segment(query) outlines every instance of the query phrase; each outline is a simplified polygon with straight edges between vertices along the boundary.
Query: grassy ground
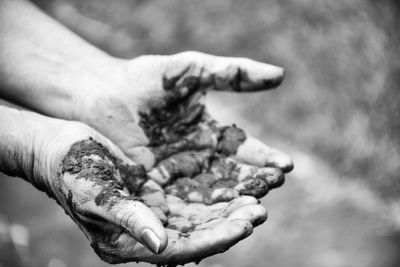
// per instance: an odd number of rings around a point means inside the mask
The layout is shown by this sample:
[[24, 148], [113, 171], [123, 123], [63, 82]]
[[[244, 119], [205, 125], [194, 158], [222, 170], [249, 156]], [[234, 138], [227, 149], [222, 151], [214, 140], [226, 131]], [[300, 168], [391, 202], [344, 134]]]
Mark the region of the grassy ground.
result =
[[[300, 1], [255, 0], [247, 1], [210, 0], [202, 1], [123, 1], [72, 1], [37, 1], [51, 14], [96, 45], [116, 56], [128, 58], [143, 54], [166, 54], [189, 50], [196, 50], [226, 56], [242, 56], [286, 67], [287, 73], [286, 80], [278, 90], [267, 93], [238, 96], [227, 94], [212, 94], [209, 100], [216, 116], [227, 122], [236, 121], [254, 135], [292, 155], [296, 166], [283, 188], [267, 196], [263, 203], [269, 210], [270, 218], [252, 236], [224, 254], [205, 260], [201, 266], [336, 266], [399, 266], [394, 253], [399, 249], [397, 230], [400, 225], [399, 191], [400, 187], [400, 98], [399, 23], [397, 19], [399, 12], [397, 1], [363, 1], [359, 0], [327, 1], [304, 0]], [[27, 226], [31, 236], [31, 254], [39, 267], [47, 264], [51, 258], [58, 258], [68, 266], [107, 266], [96, 258], [81, 234], [54, 203], [22, 181], [0, 178], [0, 212], [6, 214], [14, 222]]]

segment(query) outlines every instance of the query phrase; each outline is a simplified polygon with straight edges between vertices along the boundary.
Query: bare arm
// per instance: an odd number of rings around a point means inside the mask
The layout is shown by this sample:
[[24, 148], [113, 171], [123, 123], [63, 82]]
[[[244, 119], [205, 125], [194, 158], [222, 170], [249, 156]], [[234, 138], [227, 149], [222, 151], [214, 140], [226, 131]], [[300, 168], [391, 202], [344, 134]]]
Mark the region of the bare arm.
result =
[[41, 186], [47, 186], [44, 180], [38, 178], [43, 176], [39, 174], [38, 169], [41, 169], [40, 162], [35, 160], [35, 154], [37, 158], [40, 153], [37, 149], [43, 145], [34, 140], [36, 135], [42, 135], [41, 131], [45, 129], [49, 130], [53, 130], [51, 125], [41, 125], [42, 121], [37, 119], [33, 113], [0, 106], [0, 172], [3, 172], [11, 176], [18, 176], [30, 182], [40, 188], [45, 189]]
[[73, 118], [74, 106], [83, 96], [100, 87], [105, 83], [101, 80], [101, 76], [107, 75], [109, 69], [117, 59], [112, 58], [104, 52], [93, 46], [75, 34], [39, 9], [29, 1], [21, 0], [0, 0], [0, 97], [48, 115], [66, 118]]

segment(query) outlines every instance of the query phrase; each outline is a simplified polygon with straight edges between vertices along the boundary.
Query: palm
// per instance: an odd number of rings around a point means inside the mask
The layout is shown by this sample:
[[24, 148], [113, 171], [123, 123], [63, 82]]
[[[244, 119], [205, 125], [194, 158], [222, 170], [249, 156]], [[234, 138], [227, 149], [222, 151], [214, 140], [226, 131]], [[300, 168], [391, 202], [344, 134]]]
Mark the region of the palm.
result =
[[240, 162], [240, 154], [238, 160], [234, 159], [239, 149], [246, 142], [247, 137], [244, 131], [235, 126], [221, 127], [207, 114], [206, 109], [201, 101], [205, 91], [200, 88], [199, 77], [173, 77], [169, 79], [164, 79], [163, 86], [167, 93], [165, 106], [151, 108], [147, 113], [140, 113], [141, 118], [139, 124], [143, 129], [150, 142], [148, 147], [152, 152], [156, 160], [156, 166], [148, 175], [162, 185], [166, 185], [167, 192], [173, 195], [178, 196], [189, 202], [199, 202], [207, 204], [223, 201], [229, 201], [240, 195], [251, 195], [259, 198], [265, 195], [269, 189], [282, 185], [284, 177], [283, 173], [277, 166], [262, 168], [248, 165]]
[[137, 179], [137, 176], [128, 175], [131, 179], [125, 180], [125, 185], [131, 196], [140, 197], [153, 211], [163, 223], [166, 228], [168, 237], [168, 245], [163, 253], [155, 255], [138, 243], [125, 231], [118, 231], [111, 243], [101, 244], [103, 255], [116, 255], [105, 260], [114, 262], [140, 260], [156, 263], [171, 264], [183, 263], [200, 259], [227, 249], [249, 234], [254, 226], [266, 220], [266, 211], [257, 202], [256, 198], [264, 196], [270, 189], [281, 185], [285, 179], [283, 173], [291, 170], [293, 166], [291, 160], [285, 155], [246, 134], [235, 126], [224, 127], [219, 125], [207, 112], [203, 101], [206, 90], [254, 91], [267, 89], [278, 85], [282, 78], [282, 69], [245, 59], [220, 58], [197, 53], [184, 53], [168, 57], [147, 56], [136, 59], [127, 64], [120, 73], [115, 90], [104, 92], [104, 96], [95, 99], [80, 119], [91, 125], [115, 142], [131, 159], [145, 167], [149, 181]]
[[[143, 261], [161, 264], [181, 264], [193, 261], [198, 261], [208, 256], [225, 250], [250, 234], [254, 226], [266, 220], [266, 212], [264, 208], [257, 204], [257, 199], [250, 197], [240, 197], [229, 203], [218, 203], [213, 205], [195, 204], [190, 204], [174, 196], [166, 195], [163, 189], [154, 181], [146, 179], [146, 174], [140, 165], [132, 165], [116, 157], [115, 151], [111, 151], [93, 138], [89, 138], [74, 143], [62, 161], [58, 177], [53, 185], [53, 191], [59, 202], [84, 232], [91, 242], [92, 247], [103, 260], [111, 263], [134, 261]], [[153, 214], [146, 207], [151, 208], [155, 214], [159, 215], [167, 228], [168, 244], [164, 243], [163, 248], [168, 245], [161, 254], [154, 254], [137, 241], [143, 241], [140, 230], [147, 227], [160, 230], [161, 225], [152, 219]], [[84, 135], [93, 135], [93, 132], [85, 132]], [[161, 217], [166, 210], [167, 217]]]

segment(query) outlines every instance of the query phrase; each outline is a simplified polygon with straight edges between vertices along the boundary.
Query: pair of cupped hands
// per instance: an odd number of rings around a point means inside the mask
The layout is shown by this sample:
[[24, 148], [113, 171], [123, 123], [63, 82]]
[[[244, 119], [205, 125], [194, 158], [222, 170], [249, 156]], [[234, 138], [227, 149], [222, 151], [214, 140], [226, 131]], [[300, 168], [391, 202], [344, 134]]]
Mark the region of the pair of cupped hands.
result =
[[219, 57], [196, 52], [185, 52], [168, 56], [142, 56], [129, 61], [116, 59], [107, 67], [108, 73], [102, 78], [109, 86], [94, 88], [76, 100], [70, 121], [45, 118], [45, 131], [35, 140], [37, 164], [35, 185], [45, 191], [59, 203], [84, 233], [99, 256], [109, 263], [137, 261], [171, 265], [197, 261], [214, 254], [224, 251], [252, 233], [253, 228], [266, 220], [267, 212], [258, 200], [270, 190], [283, 184], [285, 174], [294, 167], [289, 157], [245, 133], [235, 126], [221, 126], [208, 113], [204, 105], [204, 97], [207, 90], [230, 91], [237, 93], [267, 90], [280, 85], [284, 73], [282, 68], [244, 58]]

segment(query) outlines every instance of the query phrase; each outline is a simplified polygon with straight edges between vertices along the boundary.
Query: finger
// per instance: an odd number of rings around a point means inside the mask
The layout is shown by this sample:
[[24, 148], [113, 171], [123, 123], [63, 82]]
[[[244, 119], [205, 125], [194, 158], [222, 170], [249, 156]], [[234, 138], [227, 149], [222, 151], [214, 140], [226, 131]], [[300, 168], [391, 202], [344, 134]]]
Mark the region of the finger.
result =
[[187, 236], [179, 236], [175, 239], [171, 237], [171, 241], [165, 253], [161, 254], [161, 257], [165, 255], [169, 264], [182, 264], [194, 261], [197, 262], [204, 258], [224, 251], [252, 233], [252, 225], [248, 221], [242, 220], [233, 220], [231, 221], [223, 221], [211, 228], [193, 231]]
[[230, 220], [235, 220], [237, 219], [250, 221], [254, 227], [259, 225], [266, 221], [267, 219], [267, 213], [266, 209], [262, 206], [257, 204], [258, 205], [248, 205], [240, 208], [231, 213], [227, 219]]
[[170, 185], [165, 187], [165, 191], [169, 194], [179, 197], [189, 202], [197, 202], [206, 204], [210, 204], [218, 202], [227, 202], [241, 195], [249, 195], [260, 198], [266, 195], [269, 190], [281, 186], [284, 182], [284, 175], [281, 169], [275, 168], [261, 168], [239, 163], [231, 159], [219, 157], [212, 161], [211, 168], [206, 169], [211, 173], [202, 173], [192, 178], [180, 178]]
[[279, 168], [286, 172], [290, 172], [293, 168], [293, 162], [288, 156], [281, 152], [268, 146], [262, 142], [248, 135], [241, 129], [234, 125], [231, 126], [219, 127], [220, 135], [218, 142], [217, 151], [226, 156], [230, 156], [241, 162], [262, 167], [266, 166]]
[[[257, 206], [258, 201], [254, 198], [249, 196], [243, 196], [235, 199], [228, 203], [226, 202], [207, 205], [196, 203], [186, 203], [179, 199], [169, 196], [171, 197], [167, 197], [169, 207], [171, 211], [168, 217], [168, 224], [166, 227], [170, 229], [175, 229], [184, 233], [191, 232], [194, 230], [209, 228], [223, 220], [238, 210], [242, 210], [243, 208]], [[263, 208], [255, 208], [254, 213], [252, 208], [250, 208], [249, 216], [241, 218], [254, 222], [258, 220], [263, 221], [264, 213], [262, 212]]]
[[148, 180], [143, 186], [139, 195], [146, 205], [147, 206], [152, 207], [156, 207], [158, 208], [165, 214], [169, 212], [169, 209], [167, 205], [165, 197], [165, 193], [164, 191], [158, 184], [151, 180]]
[[169, 69], [179, 66], [187, 66], [185, 72], [181, 72], [181, 76], [194, 77], [200, 72], [201, 83], [216, 90], [224, 90], [240, 92], [243, 91], [255, 91], [264, 90], [276, 87], [282, 82], [284, 74], [284, 70], [279, 67], [255, 61], [245, 58], [220, 57], [198, 52], [184, 52], [172, 56]]
[[228, 217], [231, 213], [244, 206], [258, 204], [259, 202], [257, 199], [251, 196], [240, 196], [240, 197], [233, 199], [235, 200], [230, 201], [228, 205], [221, 211], [220, 212], [220, 216], [224, 217], [224, 218]]
[[[240, 195], [247, 195], [255, 197], [260, 198], [266, 195], [269, 191], [269, 187], [266, 181], [262, 178], [258, 176], [253, 177], [249, 176], [241, 182], [236, 184], [233, 188], [219, 188], [211, 189], [212, 192], [209, 197], [202, 197], [205, 199], [204, 202], [206, 204], [210, 204], [223, 201], [229, 201], [234, 199]], [[190, 201], [189, 195], [188, 197], [189, 201]]]
[[143, 244], [155, 253], [161, 252], [165, 247], [167, 243], [167, 237], [162, 224], [155, 214], [146, 206], [142, 202], [134, 200], [125, 192], [114, 187], [113, 183], [101, 182], [96, 182], [82, 178], [77, 178], [76, 175], [64, 174], [63, 177], [64, 189], [66, 193], [68, 205], [71, 211], [77, 213], [81, 216], [97, 217], [121, 227], [125, 231], [132, 235], [136, 240]]
[[177, 229], [183, 232], [186, 232], [193, 229], [199, 225], [204, 225], [205, 222], [214, 221], [218, 219], [227, 218], [231, 214], [242, 207], [255, 205], [259, 202], [254, 197], [248, 196], [241, 196], [229, 202], [230, 203], [224, 202], [217, 203], [210, 205], [206, 205], [198, 203], [187, 203], [180, 199], [170, 195], [167, 195], [167, 200], [170, 210], [168, 226], [170, 228]]
[[167, 229], [168, 237], [168, 246], [162, 253], [157, 255], [152, 253], [125, 233], [122, 233], [112, 245], [105, 245], [101, 247], [101, 252], [97, 251], [103, 259], [109, 263], [118, 263], [132, 261], [142, 261], [154, 264], [174, 266], [181, 265], [191, 262], [198, 262], [207, 257], [215, 254], [224, 252], [232, 246], [252, 233], [253, 228], [250, 222], [243, 220], [232, 220], [230, 221], [223, 221], [212, 227], [212, 228], [194, 231], [189, 234], [183, 234], [177, 230]]
[[172, 156], [160, 162], [153, 170], [148, 173], [148, 176], [155, 181], [160, 184], [164, 184], [168, 182], [172, 179], [179, 177], [191, 177], [201, 172], [203, 166], [207, 163], [208, 159], [211, 155], [210, 151], [205, 150], [203, 151], [192, 151], [179, 153]]
[[116, 203], [107, 203], [103, 206], [92, 206], [89, 210], [91, 213], [96, 214], [109, 221], [123, 228], [127, 232], [131, 234], [135, 239], [147, 247], [154, 253], [159, 253], [164, 250], [167, 244], [167, 236], [162, 224], [158, 218], [149, 208], [139, 201], [130, 200], [127, 196], [127, 198], [117, 199], [117, 198], [112, 201]]
[[255, 177], [249, 177], [237, 185], [235, 186], [235, 190], [240, 193], [238, 194], [245, 195], [249, 195], [253, 196], [257, 198], [260, 198], [264, 196], [268, 193], [269, 189], [267, 182], [263, 179], [257, 176]]
[[170, 229], [177, 230], [182, 233], [187, 233], [191, 232], [195, 229], [196, 225], [194, 221], [192, 220], [188, 220], [188, 218], [181, 216], [168, 216], [168, 223], [166, 227], [168, 229]]
[[[198, 175], [193, 178], [182, 178], [178, 179], [172, 184], [164, 188], [165, 192], [178, 197], [188, 202], [194, 202], [203, 203], [208, 205], [219, 202], [226, 202], [238, 197], [240, 195], [249, 195], [260, 198], [266, 195], [270, 189], [283, 184], [284, 178], [281, 169], [265, 168], [254, 168], [255, 170], [248, 166], [242, 169], [242, 164], [232, 163], [236, 165], [223, 164], [216, 167], [214, 163], [210, 171], [216, 173], [203, 173]], [[220, 175], [221, 171], [224, 174]]]
[[150, 171], [154, 166], [156, 162], [156, 159], [154, 154], [148, 147], [144, 146], [136, 146], [138, 147], [133, 147], [125, 149], [125, 151], [124, 151], [128, 157], [134, 161], [135, 163], [143, 165], [147, 171]]
[[286, 172], [290, 172], [293, 168], [293, 164], [292, 160], [288, 156], [281, 152], [268, 146], [262, 142], [248, 135], [242, 144], [238, 145], [236, 153], [231, 156], [238, 161], [241, 162], [262, 167], [266, 166], [279, 168]]
[[223, 210], [227, 205], [227, 203], [218, 203], [208, 206], [201, 203], [188, 203], [178, 197], [171, 195], [167, 194], [166, 197], [167, 204], [170, 212], [170, 216], [180, 216], [185, 218], [194, 217], [200, 217], [205, 216], [205, 217], [209, 216], [210, 212], [219, 210]]
[[168, 219], [165, 212], [164, 211], [164, 210], [159, 207], [153, 206], [155, 207], [150, 207], [151, 211], [156, 215], [163, 225], [164, 226], [166, 226], [168, 223]]
[[[217, 180], [210, 174], [204, 173], [206, 174], [200, 174], [191, 179], [187, 177], [178, 179], [172, 184], [166, 187], [165, 188], [165, 193], [176, 196], [188, 202], [195, 202], [207, 204], [212, 204], [213, 202], [211, 198], [211, 194], [213, 191], [212, 184], [213, 186], [213, 181]], [[216, 199], [222, 201], [223, 201], [223, 197]]]
[[238, 197], [240, 192], [234, 188], [217, 188], [213, 189], [211, 194], [210, 194], [209, 198], [207, 198], [205, 203], [208, 204], [210, 204], [220, 202], [226, 202]]
[[264, 167], [265, 168], [256, 167], [251, 165], [240, 163], [235, 160], [228, 158], [219, 157], [214, 160], [211, 164], [210, 172], [216, 177], [221, 180], [225, 181], [229, 179], [240, 183], [251, 178], [260, 178], [266, 181], [270, 189], [275, 188], [281, 186], [284, 182], [284, 175], [282, 170], [278, 168]]

